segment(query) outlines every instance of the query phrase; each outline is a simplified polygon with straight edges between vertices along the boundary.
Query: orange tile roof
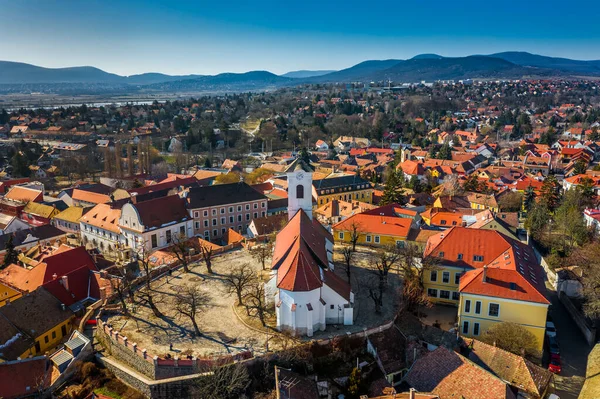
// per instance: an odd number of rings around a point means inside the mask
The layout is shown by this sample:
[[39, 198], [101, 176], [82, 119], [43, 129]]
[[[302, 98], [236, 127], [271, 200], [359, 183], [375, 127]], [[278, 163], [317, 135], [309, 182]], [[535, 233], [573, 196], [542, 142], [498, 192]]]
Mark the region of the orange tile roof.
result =
[[5, 196], [6, 199], [23, 202], [25, 203], [42, 199], [43, 195], [42, 191], [21, 186], [12, 186], [8, 192]]
[[384, 216], [360, 213], [352, 216], [332, 226], [334, 231], [351, 231], [354, 225], [359, 226], [360, 232], [398, 237], [408, 237], [411, 227], [411, 219], [392, 216]]
[[119, 219], [121, 215], [121, 209], [113, 209], [109, 204], [98, 204], [81, 217], [80, 221], [102, 229], [116, 233], [120, 232], [118, 225]]
[[[428, 241], [423, 256], [432, 256], [441, 258], [443, 264], [471, 269], [460, 280], [460, 292], [499, 297], [518, 300], [542, 303], [549, 303], [545, 296], [546, 292], [540, 266], [532, 249], [519, 241], [510, 238], [495, 230], [484, 230], [459, 227], [455, 227], [431, 237]], [[483, 266], [487, 268], [487, 281], [483, 281]]]
[[111, 202], [110, 196], [104, 194], [78, 189], [77, 188], [73, 190], [72, 197], [73, 200], [80, 201], [97, 204], [105, 204]]

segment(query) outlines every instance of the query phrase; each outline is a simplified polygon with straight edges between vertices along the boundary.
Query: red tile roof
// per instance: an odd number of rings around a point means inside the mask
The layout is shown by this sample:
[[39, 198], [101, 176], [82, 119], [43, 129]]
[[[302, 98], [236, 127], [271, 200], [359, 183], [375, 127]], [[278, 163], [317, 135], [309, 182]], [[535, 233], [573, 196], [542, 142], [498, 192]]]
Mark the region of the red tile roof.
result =
[[38, 357], [3, 363], [0, 364], [0, 397], [4, 399], [13, 399], [25, 397], [30, 397], [36, 393], [41, 384], [43, 388], [49, 388], [51, 381], [52, 369], [48, 364], [47, 357]]
[[320, 270], [328, 267], [325, 238], [314, 226], [310, 219], [303, 210], [300, 210], [277, 235], [271, 268], [277, 270], [277, 287], [289, 291], [310, 291], [322, 286]]
[[[424, 256], [433, 256], [441, 258], [443, 264], [472, 269], [460, 278], [460, 292], [548, 304], [541, 268], [533, 251], [530, 247], [495, 230], [484, 230], [455, 227], [429, 238], [425, 249]], [[487, 267], [485, 283], [483, 279], [483, 266]]]
[[333, 226], [333, 231], [352, 231], [354, 225], [358, 225], [361, 232], [382, 235], [402, 237], [407, 237], [410, 231], [412, 220], [407, 218], [402, 218], [395, 216], [384, 216], [372, 214], [361, 213], [352, 216], [340, 222]]
[[176, 195], [172, 195], [170, 196], [162, 197], [134, 204], [134, 206], [137, 210], [142, 223], [146, 229], [157, 227], [170, 222], [180, 222], [187, 219], [190, 217], [185, 205], [185, 200]]
[[418, 391], [431, 392], [439, 395], [440, 399], [455, 399], [459, 398], [468, 399], [514, 399], [515, 397], [508, 384], [462, 356], [443, 347], [439, 347], [433, 351], [427, 353], [415, 362], [406, 377], [406, 382]]

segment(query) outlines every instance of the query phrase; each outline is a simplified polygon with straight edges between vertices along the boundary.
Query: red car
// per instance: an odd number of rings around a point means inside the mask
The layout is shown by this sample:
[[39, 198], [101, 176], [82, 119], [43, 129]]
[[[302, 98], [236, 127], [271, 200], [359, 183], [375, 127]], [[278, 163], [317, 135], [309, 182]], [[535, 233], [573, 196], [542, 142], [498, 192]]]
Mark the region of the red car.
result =
[[562, 369], [561, 366], [561, 362], [560, 355], [552, 354], [551, 356], [550, 363], [548, 368], [551, 372], [559, 375]]

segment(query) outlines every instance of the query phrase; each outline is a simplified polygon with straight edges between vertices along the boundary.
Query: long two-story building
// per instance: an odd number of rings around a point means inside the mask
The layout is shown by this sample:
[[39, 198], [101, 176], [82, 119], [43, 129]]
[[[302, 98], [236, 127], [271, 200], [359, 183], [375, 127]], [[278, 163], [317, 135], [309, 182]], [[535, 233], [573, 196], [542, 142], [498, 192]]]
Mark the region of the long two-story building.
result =
[[193, 221], [193, 227], [194, 235], [201, 236], [208, 240], [213, 240], [221, 239], [230, 228], [240, 233], [245, 233], [252, 220], [267, 216], [267, 197], [244, 182], [228, 184], [192, 187], [183, 194]]

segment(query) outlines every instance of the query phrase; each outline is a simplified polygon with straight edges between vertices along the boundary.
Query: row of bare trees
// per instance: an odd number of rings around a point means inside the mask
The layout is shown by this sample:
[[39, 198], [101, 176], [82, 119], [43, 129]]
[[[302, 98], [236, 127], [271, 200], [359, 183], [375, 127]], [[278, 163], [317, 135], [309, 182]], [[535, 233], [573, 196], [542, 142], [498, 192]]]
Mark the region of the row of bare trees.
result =
[[249, 316], [258, 318], [263, 326], [266, 326], [266, 322], [270, 309], [266, 301], [264, 285], [260, 278], [248, 264], [242, 264], [235, 267], [227, 274], [223, 277], [223, 281], [228, 292], [236, 296], [238, 306], [244, 306], [248, 315]]

